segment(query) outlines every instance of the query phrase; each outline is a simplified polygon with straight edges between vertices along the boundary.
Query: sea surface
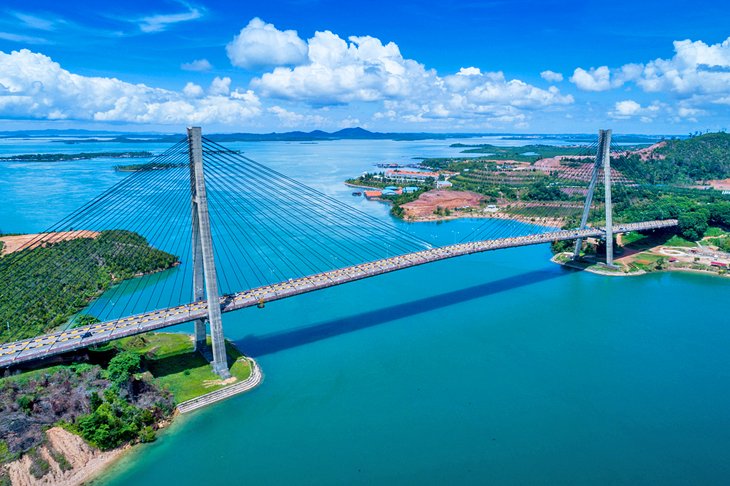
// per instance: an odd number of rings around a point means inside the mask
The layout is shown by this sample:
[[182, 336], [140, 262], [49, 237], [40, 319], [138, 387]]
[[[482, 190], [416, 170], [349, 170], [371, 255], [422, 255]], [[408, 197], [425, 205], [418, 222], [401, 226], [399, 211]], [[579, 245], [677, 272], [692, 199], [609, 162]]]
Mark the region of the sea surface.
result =
[[[96, 483], [105, 485], [216, 484], [316, 485], [367, 484], [730, 484], [730, 280], [695, 274], [660, 273], [628, 278], [610, 278], [563, 269], [549, 262], [549, 248], [545, 245], [490, 252], [426, 265], [224, 315], [225, 334], [260, 363], [266, 378], [256, 390], [176, 419], [154, 443], [136, 447]], [[229, 144], [255, 159], [376, 217], [442, 244], [456, 242], [478, 223], [468, 220], [411, 225], [391, 219], [386, 205], [354, 197], [342, 181], [382, 162], [412, 162], [414, 157], [458, 155], [450, 141], [339, 141], [315, 143], [263, 142]], [[7, 233], [42, 231], [124, 177], [112, 167], [129, 160], [98, 159], [74, 162], [38, 163], [0, 162], [0, 230]], [[167, 147], [159, 144], [70, 144], [49, 140], [0, 140], [0, 155], [17, 153], [148, 150], [159, 153]], [[517, 143], [488, 137], [482, 143]]]

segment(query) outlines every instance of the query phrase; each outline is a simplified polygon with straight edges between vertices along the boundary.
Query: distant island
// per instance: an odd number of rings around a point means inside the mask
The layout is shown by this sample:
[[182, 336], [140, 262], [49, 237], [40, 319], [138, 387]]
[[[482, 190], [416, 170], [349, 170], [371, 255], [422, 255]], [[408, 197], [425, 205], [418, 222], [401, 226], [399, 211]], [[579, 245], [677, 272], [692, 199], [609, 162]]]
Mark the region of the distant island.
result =
[[[458, 138], [476, 138], [488, 136], [496, 136], [508, 140], [527, 140], [535, 138], [550, 138], [563, 140], [577, 144], [595, 139], [595, 135], [583, 134], [519, 135], [499, 133], [477, 133], [473, 132], [457, 133], [409, 132], [374, 132], [358, 127], [352, 127], [330, 132], [320, 130], [308, 131], [273, 132], [261, 134], [249, 133], [205, 134], [206, 139], [216, 142], [249, 142], [272, 141], [307, 142], [342, 140], [392, 140], [397, 141], [442, 140]], [[135, 133], [95, 132], [79, 130], [41, 130], [43, 131], [0, 132], [0, 139], [5, 138], [66, 137], [56, 141], [67, 144], [100, 143], [177, 143], [183, 138], [183, 134]], [[650, 144], [662, 139], [662, 136], [631, 135], [616, 135], [614, 141], [620, 143]]]
[[115, 159], [138, 158], [149, 158], [155, 155], [147, 151], [132, 151], [130, 152], [87, 152], [66, 154], [62, 153], [57, 153], [49, 154], [45, 153], [29, 154], [24, 154], [5, 156], [0, 156], [0, 161], [23, 162], [55, 162], [72, 161], [87, 160], [99, 158], [111, 158]]

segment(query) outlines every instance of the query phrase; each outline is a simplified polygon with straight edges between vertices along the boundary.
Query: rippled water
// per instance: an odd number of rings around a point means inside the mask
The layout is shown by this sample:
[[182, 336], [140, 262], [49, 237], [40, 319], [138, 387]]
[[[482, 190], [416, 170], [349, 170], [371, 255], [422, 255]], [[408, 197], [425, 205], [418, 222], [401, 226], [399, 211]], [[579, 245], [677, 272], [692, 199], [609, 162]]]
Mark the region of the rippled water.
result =
[[[728, 315], [728, 280], [692, 274], [656, 274], [632, 278], [609, 278], [562, 269], [548, 262], [549, 248], [541, 245], [470, 256], [406, 270], [223, 316], [227, 336], [260, 362], [266, 377], [259, 389], [176, 420], [154, 444], [137, 447], [98, 482], [116, 485], [227, 483], [276, 484], [441, 484], [445, 482], [513, 484], [728, 484], [730, 475], [730, 319]], [[340, 141], [315, 144], [281, 143], [232, 144], [254, 158], [381, 218], [389, 218], [387, 206], [352, 198], [341, 180], [383, 161], [408, 161], [412, 157], [456, 154], [444, 141], [406, 142]], [[0, 163], [0, 181], [5, 197], [0, 209], [0, 229], [7, 232], [37, 231], [48, 226], [121, 177], [111, 169], [119, 161], [103, 160], [59, 163]], [[416, 231], [437, 243], [452, 243], [473, 226], [469, 220], [420, 225]], [[69, 146], [57, 144], [21, 144], [2, 141], [0, 151], [26, 153]], [[149, 147], [116, 145], [114, 149], [145, 150]], [[102, 144], [84, 151], [111, 149]]]

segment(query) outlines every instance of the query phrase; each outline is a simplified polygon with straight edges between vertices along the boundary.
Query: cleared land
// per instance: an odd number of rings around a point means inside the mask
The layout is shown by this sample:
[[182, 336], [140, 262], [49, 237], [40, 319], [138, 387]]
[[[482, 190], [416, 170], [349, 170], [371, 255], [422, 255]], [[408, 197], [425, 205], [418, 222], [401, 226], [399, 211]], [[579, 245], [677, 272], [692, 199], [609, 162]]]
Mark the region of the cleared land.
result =
[[2, 250], [2, 255], [10, 254], [25, 249], [33, 249], [43, 245], [78, 239], [87, 238], [93, 239], [99, 236], [99, 232], [84, 230], [78, 230], [76, 231], [28, 234], [5, 236], [0, 236], [0, 240], [4, 243]]
[[424, 193], [416, 200], [402, 205], [406, 219], [427, 219], [431, 217], [435, 217], [435, 213], [439, 208], [451, 210], [466, 207], [479, 208], [484, 196], [470, 191], [459, 191], [435, 190]]

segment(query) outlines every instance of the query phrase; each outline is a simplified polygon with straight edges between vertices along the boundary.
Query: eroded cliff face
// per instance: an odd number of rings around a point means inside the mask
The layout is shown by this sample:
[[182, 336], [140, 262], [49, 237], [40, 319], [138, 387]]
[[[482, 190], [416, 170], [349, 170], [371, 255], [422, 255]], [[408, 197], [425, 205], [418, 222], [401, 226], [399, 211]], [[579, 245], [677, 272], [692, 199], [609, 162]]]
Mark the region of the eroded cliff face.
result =
[[87, 444], [79, 437], [59, 427], [54, 427], [46, 431], [47, 442], [37, 448], [35, 454], [27, 454], [17, 460], [3, 466], [5, 476], [13, 486], [58, 485], [70, 486], [83, 484], [97, 476], [107, 467], [121, 456], [128, 447], [103, 452]]

